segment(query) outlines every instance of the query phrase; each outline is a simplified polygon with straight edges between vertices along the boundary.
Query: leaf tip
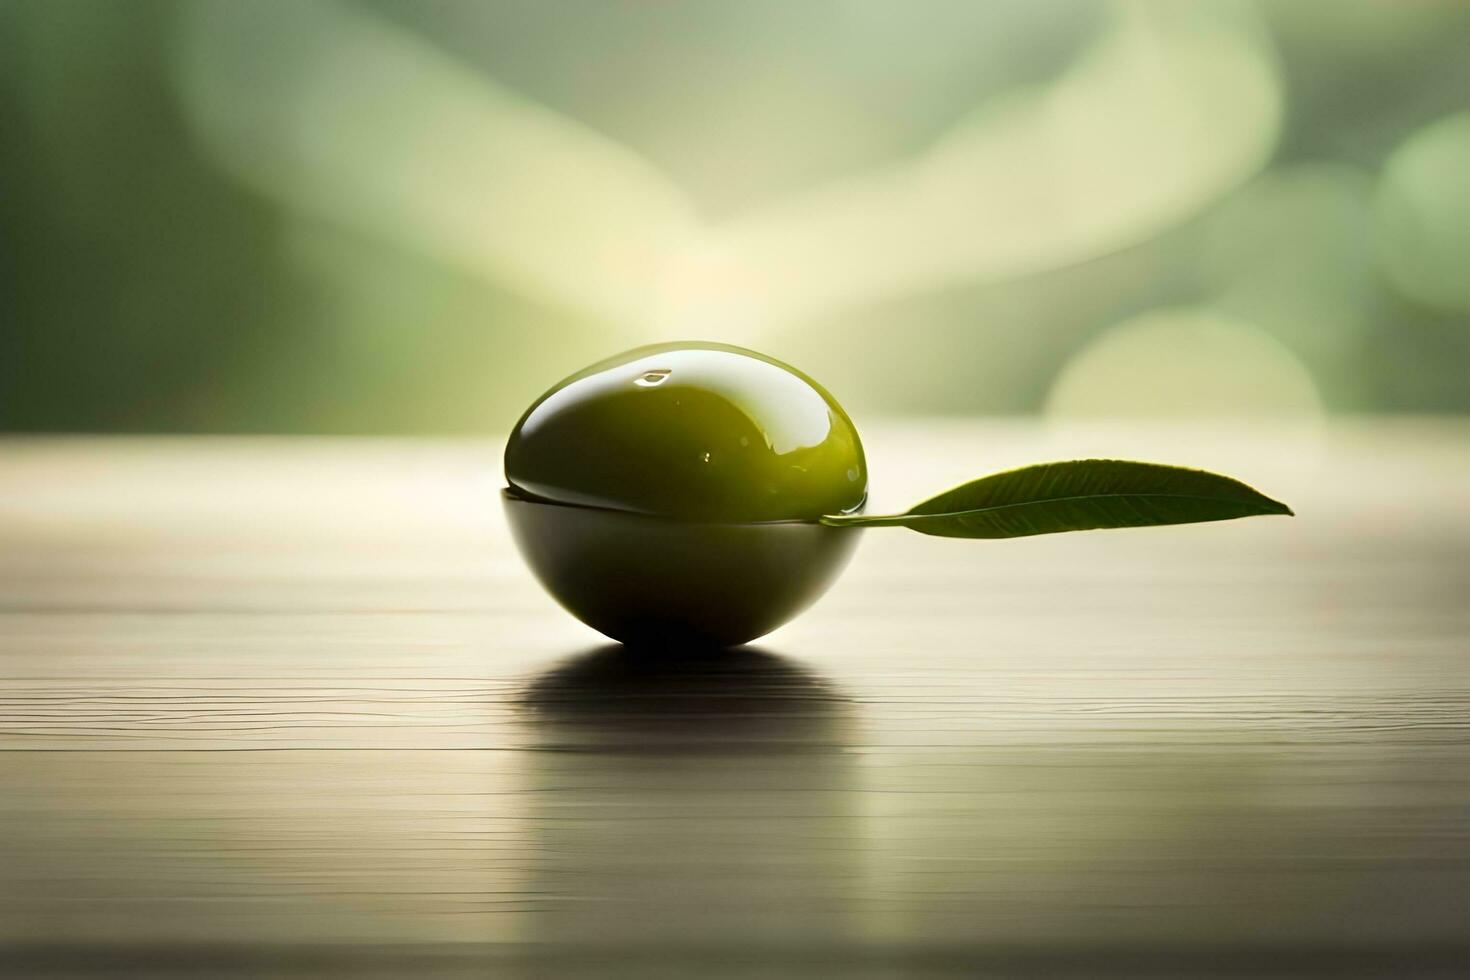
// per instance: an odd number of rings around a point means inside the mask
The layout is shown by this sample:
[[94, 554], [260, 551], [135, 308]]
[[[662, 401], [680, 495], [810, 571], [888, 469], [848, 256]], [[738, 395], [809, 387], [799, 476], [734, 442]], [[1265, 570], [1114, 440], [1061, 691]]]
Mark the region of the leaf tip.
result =
[[1260, 497], [1267, 507], [1262, 513], [1273, 516], [1280, 516], [1295, 517], [1296, 515], [1292, 507], [1283, 502], [1277, 500], [1266, 496], [1262, 494]]

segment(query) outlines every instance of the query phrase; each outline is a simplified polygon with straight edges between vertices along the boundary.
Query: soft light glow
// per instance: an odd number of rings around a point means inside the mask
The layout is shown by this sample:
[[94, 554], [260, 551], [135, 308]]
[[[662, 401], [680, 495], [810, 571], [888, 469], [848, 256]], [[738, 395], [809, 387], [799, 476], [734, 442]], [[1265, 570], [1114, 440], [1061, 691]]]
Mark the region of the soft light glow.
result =
[[1209, 225], [1201, 272], [1215, 288], [1210, 305], [1227, 315], [1259, 325], [1298, 354], [1332, 405], [1353, 408], [1369, 400], [1363, 378], [1367, 339], [1385, 302], [1373, 255], [1372, 175], [1358, 168], [1339, 163], [1307, 163], [1278, 167], [1258, 178], [1231, 199]]
[[1322, 414], [1321, 402], [1311, 376], [1289, 349], [1255, 326], [1203, 308], [1156, 311], [1115, 326], [1070, 361], [1054, 383], [1047, 400], [1047, 414], [1056, 418], [1120, 417], [1170, 419], [1182, 417], [1315, 419]]
[[847, 180], [736, 220], [722, 232], [738, 262], [758, 271], [750, 278], [762, 292], [764, 324], [800, 321], [902, 294], [954, 284], [1005, 280], [1087, 260], [1147, 238], [1181, 219], [1259, 168], [1274, 146], [1280, 118], [1280, 90], [1273, 66], [1250, 23], [1235, 7], [1116, 4], [1112, 24], [1071, 69], [1050, 86], [1019, 92], [984, 105], [923, 156], [892, 169]]
[[223, 1], [191, 5], [181, 71], [185, 104], [205, 146], [225, 168], [250, 185], [299, 211], [402, 244], [538, 298], [624, 323], [645, 318], [669, 258], [693, 238], [693, 210], [679, 189], [628, 149], [584, 125], [524, 99], [399, 28], [340, 3], [301, 4], [276, 0], [245, 4]]
[[346, 5], [212, 2], [193, 7], [181, 77], [187, 108], [206, 149], [241, 180], [301, 211], [401, 243], [541, 299], [660, 337], [711, 334], [748, 343], [771, 329], [918, 291], [1020, 276], [1088, 259], [1146, 238], [1189, 214], [1260, 167], [1275, 143], [1280, 114], [1279, 82], [1254, 22], [1240, 7], [1116, 3], [1110, 23], [1070, 68], [1048, 86], [1009, 93], [983, 105], [927, 151], [885, 169], [834, 183], [717, 224], [700, 221], [680, 187], [615, 140], [520, 96], [388, 22]]
[[1380, 255], [1389, 277], [1400, 290], [1423, 303], [1448, 309], [1470, 310], [1470, 111], [1445, 118], [1417, 132], [1400, 146], [1386, 164], [1377, 196]]

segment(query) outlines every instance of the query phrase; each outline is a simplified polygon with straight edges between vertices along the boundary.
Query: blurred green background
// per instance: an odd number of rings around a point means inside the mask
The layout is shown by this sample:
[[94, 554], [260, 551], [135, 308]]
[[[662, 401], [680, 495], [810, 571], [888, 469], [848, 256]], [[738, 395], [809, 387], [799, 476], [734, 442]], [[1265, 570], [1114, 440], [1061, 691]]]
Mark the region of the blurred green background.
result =
[[856, 414], [1033, 414], [1064, 418], [1470, 411], [1470, 3], [1340, 1], [1111, 3], [1070, 0], [705, 0], [637, 2], [0, 0], [0, 428], [13, 431], [500, 432], [555, 379], [626, 346], [682, 337], [746, 344], [793, 362], [825, 383]]

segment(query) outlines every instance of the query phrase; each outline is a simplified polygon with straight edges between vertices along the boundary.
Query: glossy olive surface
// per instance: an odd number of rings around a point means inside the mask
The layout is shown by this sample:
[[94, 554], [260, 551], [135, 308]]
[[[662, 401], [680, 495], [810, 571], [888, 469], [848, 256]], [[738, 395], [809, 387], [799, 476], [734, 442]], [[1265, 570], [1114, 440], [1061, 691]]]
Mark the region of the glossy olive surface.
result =
[[531, 569], [550, 594], [575, 617], [605, 635], [629, 645], [668, 648], [733, 646], [752, 640], [782, 625], [822, 595], [850, 558], [862, 531], [804, 522], [738, 524], [680, 521], [629, 512], [532, 501], [507, 491], [502, 494], [510, 530]]
[[866, 499], [868, 475], [861, 443], [852, 422], [830, 394], [805, 375], [774, 359], [740, 348], [708, 343], [679, 343], [638, 348], [596, 364], [562, 381], [537, 400], [514, 427], [505, 452], [505, 474], [512, 490], [521, 497], [655, 515], [687, 521], [739, 523], [810, 519], [858, 510]]

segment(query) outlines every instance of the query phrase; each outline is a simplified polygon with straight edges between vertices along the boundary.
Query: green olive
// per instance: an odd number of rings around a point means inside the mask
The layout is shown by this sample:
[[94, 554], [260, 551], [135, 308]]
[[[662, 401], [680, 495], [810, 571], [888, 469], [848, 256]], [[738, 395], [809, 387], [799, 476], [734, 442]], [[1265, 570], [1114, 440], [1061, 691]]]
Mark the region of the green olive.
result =
[[596, 364], [560, 382], [532, 405], [513, 430], [505, 454], [505, 471], [512, 490], [527, 498], [623, 510], [685, 520], [731, 523], [804, 520], [856, 510], [866, 499], [867, 467], [856, 430], [836, 401], [811, 379], [774, 359], [738, 348], [713, 344], [671, 344], [639, 348]]
[[731, 645], [748, 641], [777, 627], [821, 595], [850, 556], [857, 538], [856, 530], [816, 524], [821, 515], [860, 512], [867, 495], [867, 468], [857, 431], [833, 397], [804, 374], [771, 358], [739, 348], [703, 342], [643, 347], [596, 364], [562, 381], [535, 402], [516, 425], [505, 451], [506, 514], [519, 547], [541, 582], [562, 605], [593, 628], [625, 643]]

